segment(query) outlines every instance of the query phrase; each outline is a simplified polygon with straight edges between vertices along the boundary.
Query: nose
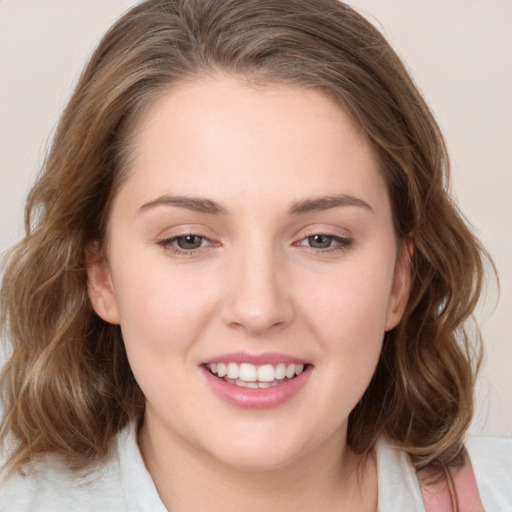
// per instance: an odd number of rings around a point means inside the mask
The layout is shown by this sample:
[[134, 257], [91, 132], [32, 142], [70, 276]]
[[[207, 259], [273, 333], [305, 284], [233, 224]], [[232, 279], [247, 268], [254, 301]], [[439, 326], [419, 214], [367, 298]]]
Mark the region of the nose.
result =
[[287, 273], [283, 261], [273, 253], [272, 249], [266, 250], [260, 248], [256, 250], [248, 250], [237, 256], [236, 261], [231, 262], [230, 268], [227, 274], [226, 292], [223, 308], [223, 319], [225, 323], [233, 327], [245, 330], [253, 335], [257, 335], [285, 327], [293, 320], [294, 312], [290, 284], [287, 279]]

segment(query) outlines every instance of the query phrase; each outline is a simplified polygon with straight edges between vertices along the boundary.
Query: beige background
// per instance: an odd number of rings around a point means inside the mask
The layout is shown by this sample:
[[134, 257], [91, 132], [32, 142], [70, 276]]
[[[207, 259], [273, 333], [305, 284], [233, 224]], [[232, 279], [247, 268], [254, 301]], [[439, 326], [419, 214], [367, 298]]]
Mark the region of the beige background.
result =
[[[417, 83], [433, 109], [446, 136], [453, 163], [453, 191], [463, 210], [494, 257], [501, 278], [501, 292], [498, 304], [496, 286], [489, 279], [486, 304], [478, 309], [485, 340], [486, 356], [477, 394], [477, 413], [472, 429], [475, 433], [512, 434], [512, 91], [512, 0], [351, 0], [351, 4], [377, 24], [407, 63]], [[21, 237], [23, 201], [44, 153], [47, 142], [86, 58], [109, 25], [126, 9], [137, 2], [127, 0], [0, 0], [0, 252]]]

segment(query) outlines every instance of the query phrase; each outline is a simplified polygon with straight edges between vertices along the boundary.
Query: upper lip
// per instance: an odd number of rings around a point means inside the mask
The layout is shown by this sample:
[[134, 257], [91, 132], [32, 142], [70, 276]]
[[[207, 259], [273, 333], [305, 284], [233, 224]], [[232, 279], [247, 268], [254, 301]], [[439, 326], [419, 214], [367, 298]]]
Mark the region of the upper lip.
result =
[[239, 352], [235, 352], [231, 353], [227, 353], [214, 356], [202, 361], [202, 365], [221, 362], [223, 363], [234, 362], [239, 364], [246, 363], [252, 364], [257, 366], [267, 364], [277, 364], [281, 363], [290, 364], [303, 364], [305, 365], [309, 363], [307, 360], [287, 354], [274, 352], [259, 353]]

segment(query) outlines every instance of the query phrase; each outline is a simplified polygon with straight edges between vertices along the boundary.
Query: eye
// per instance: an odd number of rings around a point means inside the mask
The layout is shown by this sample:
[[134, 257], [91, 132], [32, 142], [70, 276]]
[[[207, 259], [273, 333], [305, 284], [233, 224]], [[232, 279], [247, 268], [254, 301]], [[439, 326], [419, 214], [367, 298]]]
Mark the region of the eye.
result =
[[189, 234], [191, 235], [179, 236], [174, 238], [173, 240], [176, 246], [184, 250], [192, 250], [200, 248], [205, 240], [203, 237], [197, 235]]
[[203, 236], [191, 233], [189, 233], [164, 239], [158, 242], [158, 244], [167, 250], [178, 255], [190, 255], [208, 248], [210, 245], [216, 245], [216, 243]]
[[352, 240], [348, 238], [322, 233], [319, 233], [308, 236], [296, 243], [296, 245], [303, 246], [319, 251], [327, 252], [330, 251], [343, 250], [348, 248], [352, 244]]
[[334, 240], [332, 236], [321, 234], [310, 236], [306, 238], [310, 247], [318, 249], [326, 249], [332, 246]]

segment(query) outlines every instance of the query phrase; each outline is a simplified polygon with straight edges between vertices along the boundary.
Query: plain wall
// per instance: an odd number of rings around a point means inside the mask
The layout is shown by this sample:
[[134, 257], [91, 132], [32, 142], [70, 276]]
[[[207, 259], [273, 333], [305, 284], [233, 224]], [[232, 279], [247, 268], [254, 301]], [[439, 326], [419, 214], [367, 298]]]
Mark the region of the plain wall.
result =
[[[479, 308], [478, 316], [484, 335], [486, 354], [477, 394], [477, 411], [472, 431], [492, 434], [512, 434], [512, 256], [512, 0], [354, 0], [349, 2], [378, 26], [405, 61], [434, 112], [445, 134], [452, 159], [453, 173], [453, 192], [461, 207], [493, 257], [501, 279], [501, 295], [496, 306], [497, 291], [493, 279], [489, 279], [485, 305]], [[104, 32], [119, 15], [136, 2], [128, 0], [0, 0], [0, 252], [22, 237], [23, 202], [43, 157], [50, 135], [86, 59]]]

